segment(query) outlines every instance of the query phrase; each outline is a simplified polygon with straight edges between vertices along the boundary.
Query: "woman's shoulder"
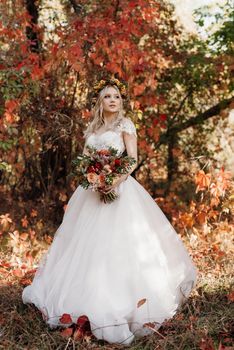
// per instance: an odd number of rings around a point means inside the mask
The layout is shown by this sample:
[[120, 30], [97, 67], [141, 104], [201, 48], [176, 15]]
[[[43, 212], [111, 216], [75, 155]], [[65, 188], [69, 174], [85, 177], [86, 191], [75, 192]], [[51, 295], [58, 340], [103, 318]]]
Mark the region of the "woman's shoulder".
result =
[[119, 124], [120, 130], [124, 132], [126, 132], [130, 134], [135, 134], [137, 137], [136, 129], [135, 125], [131, 119], [127, 117], [123, 117]]

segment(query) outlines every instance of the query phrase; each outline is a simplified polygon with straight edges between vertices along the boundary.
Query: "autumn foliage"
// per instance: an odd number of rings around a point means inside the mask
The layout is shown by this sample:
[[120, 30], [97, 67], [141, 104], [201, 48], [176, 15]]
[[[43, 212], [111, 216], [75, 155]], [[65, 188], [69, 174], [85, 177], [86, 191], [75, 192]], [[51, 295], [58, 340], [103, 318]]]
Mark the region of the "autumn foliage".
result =
[[[213, 55], [207, 61], [206, 56], [208, 50], [201, 41], [185, 34], [172, 17], [173, 7], [163, 2], [142, 0], [122, 1], [80, 1], [78, 7], [74, 7], [74, 2], [65, 2], [62, 10], [66, 20], [53, 23], [54, 28], [51, 34], [43, 17], [43, 5], [32, 2], [33, 6], [26, 6], [22, 0], [13, 3], [4, 0], [1, 5], [2, 15], [0, 26], [2, 52], [0, 64], [1, 96], [1, 117], [0, 124], [1, 142], [0, 146], [2, 183], [8, 188], [14, 187], [14, 194], [19, 195], [27, 190], [27, 197], [35, 198], [42, 195], [51, 197], [55, 190], [68, 185], [71, 162], [74, 155], [82, 149], [83, 144], [82, 131], [89, 120], [93, 82], [105, 74], [116, 74], [129, 83], [129, 100], [125, 107], [129, 116], [133, 119], [138, 129], [140, 162], [139, 172], [143, 170], [144, 166], [150, 163], [155, 170], [155, 150], [161, 148], [167, 169], [169, 187], [173, 174], [177, 170], [178, 156], [182, 150], [178, 150], [178, 133], [218, 113], [230, 105], [229, 96], [230, 66]], [[197, 115], [199, 109], [195, 102], [198, 98], [201, 104], [211, 106], [216, 104], [217, 108], [213, 110], [208, 109], [206, 114]], [[163, 144], [167, 146], [167, 151], [162, 149]]]

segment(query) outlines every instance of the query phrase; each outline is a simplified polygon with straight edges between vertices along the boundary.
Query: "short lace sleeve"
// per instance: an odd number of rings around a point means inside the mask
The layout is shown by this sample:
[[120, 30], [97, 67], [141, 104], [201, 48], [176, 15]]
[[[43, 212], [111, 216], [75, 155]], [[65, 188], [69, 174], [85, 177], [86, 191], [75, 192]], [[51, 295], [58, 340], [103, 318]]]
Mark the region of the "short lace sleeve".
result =
[[121, 131], [127, 132], [129, 134], [133, 134], [137, 137], [136, 127], [135, 126], [133, 122], [128, 118], [124, 118], [124, 119], [120, 126]]

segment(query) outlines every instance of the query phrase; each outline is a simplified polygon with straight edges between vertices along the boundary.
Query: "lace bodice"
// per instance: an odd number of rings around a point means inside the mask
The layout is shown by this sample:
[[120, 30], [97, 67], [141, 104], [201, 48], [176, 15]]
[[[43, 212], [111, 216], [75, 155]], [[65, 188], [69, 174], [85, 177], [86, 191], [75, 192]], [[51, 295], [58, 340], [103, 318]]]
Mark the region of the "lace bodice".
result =
[[109, 130], [104, 132], [100, 134], [97, 134], [93, 133], [87, 137], [85, 142], [85, 146], [89, 145], [90, 146], [97, 148], [98, 150], [102, 149], [106, 149], [111, 146], [111, 147], [118, 149], [120, 155], [125, 149], [125, 144], [124, 144], [122, 132], [126, 132], [130, 134], [134, 134], [137, 137], [136, 129], [134, 123], [128, 118], [124, 118], [124, 120], [117, 126], [116, 130]]

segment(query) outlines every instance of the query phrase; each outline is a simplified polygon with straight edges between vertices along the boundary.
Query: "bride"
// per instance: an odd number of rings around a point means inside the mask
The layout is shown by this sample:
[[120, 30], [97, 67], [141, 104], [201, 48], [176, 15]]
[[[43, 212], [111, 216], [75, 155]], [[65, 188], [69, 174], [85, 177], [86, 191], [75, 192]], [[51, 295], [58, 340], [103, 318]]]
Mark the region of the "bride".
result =
[[[108, 204], [101, 202], [98, 193], [78, 186], [68, 202], [62, 223], [57, 229], [52, 244], [40, 263], [32, 283], [23, 290], [22, 298], [24, 303], [33, 303], [43, 314], [45, 320], [51, 328], [70, 325], [62, 322], [62, 315], [68, 314], [74, 324], [81, 315], [87, 315], [92, 333], [98, 339], [103, 339], [110, 343], [130, 344], [135, 338], [154, 333], [146, 324], [150, 322], [156, 331], [165, 320], [171, 318], [188, 297], [195, 284], [197, 274], [196, 269], [183, 243], [162, 211], [144, 187], [130, 175], [136, 166], [136, 162], [127, 175], [123, 175], [111, 186], [106, 186], [103, 191], [107, 193], [115, 189], [120, 197]], [[85, 133], [84, 153], [88, 154], [87, 146], [95, 146], [98, 150], [106, 149], [110, 146], [117, 148], [120, 155], [126, 150], [128, 155], [137, 159], [137, 133], [133, 122], [124, 116], [123, 99], [126, 95], [126, 86], [116, 78], [101, 80], [94, 88], [97, 98], [93, 113], [93, 119]]]

